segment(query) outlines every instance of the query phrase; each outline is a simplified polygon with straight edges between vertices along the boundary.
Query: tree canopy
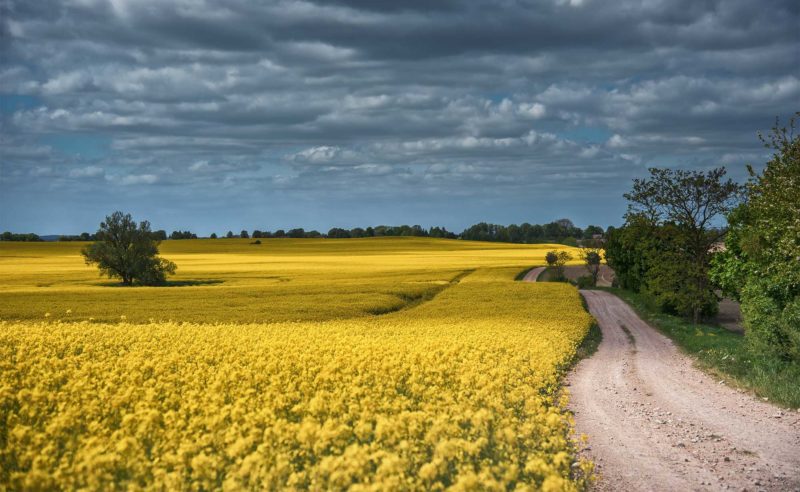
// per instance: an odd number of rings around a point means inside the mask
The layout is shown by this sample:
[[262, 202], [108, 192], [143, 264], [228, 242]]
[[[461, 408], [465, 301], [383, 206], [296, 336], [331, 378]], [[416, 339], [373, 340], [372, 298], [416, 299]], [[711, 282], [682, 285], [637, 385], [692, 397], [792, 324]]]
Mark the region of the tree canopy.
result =
[[726, 242], [726, 249], [715, 257], [712, 273], [714, 278], [727, 294], [740, 299], [747, 337], [751, 346], [758, 354], [776, 356], [782, 359], [800, 362], [800, 136], [794, 134], [796, 120], [792, 118], [788, 129], [776, 123], [769, 136], [759, 135], [766, 146], [775, 152], [760, 175], [749, 166], [751, 178], [747, 185], [747, 200], [728, 215], [730, 230]]
[[117, 211], [105, 218], [96, 234], [97, 241], [83, 248], [81, 252], [87, 264], [95, 264], [104, 276], [121, 279], [123, 284], [159, 285], [165, 283], [167, 275], [174, 274], [177, 267], [174, 263], [158, 256], [159, 241], [155, 239], [148, 221], [142, 221], [137, 225], [130, 214]]
[[737, 204], [741, 197], [742, 187], [730, 179], [726, 179], [726, 169], [722, 167], [707, 171], [694, 171], [654, 168], [649, 169], [649, 178], [634, 180], [631, 192], [623, 195], [629, 202], [625, 225], [609, 234], [605, 257], [616, 273], [621, 285], [636, 291], [643, 290], [650, 294], [665, 311], [691, 316], [696, 323], [702, 317], [716, 312], [718, 299], [709, 277], [710, 262], [715, 245], [726, 233], [718, 224]]

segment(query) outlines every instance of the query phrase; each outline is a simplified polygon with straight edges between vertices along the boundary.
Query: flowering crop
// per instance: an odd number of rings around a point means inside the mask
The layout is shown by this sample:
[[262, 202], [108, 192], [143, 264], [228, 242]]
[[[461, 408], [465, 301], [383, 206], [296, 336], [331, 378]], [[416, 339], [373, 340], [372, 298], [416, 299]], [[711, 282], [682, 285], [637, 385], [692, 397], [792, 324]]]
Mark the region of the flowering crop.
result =
[[[0, 242], [0, 320], [41, 320], [50, 312], [50, 319], [89, 320], [116, 322], [123, 316], [130, 322], [169, 321], [259, 323], [289, 321], [316, 321], [371, 316], [404, 308], [410, 301], [429, 297], [460, 273], [477, 268], [514, 267], [519, 270], [535, 264], [544, 264], [544, 254], [558, 245], [526, 245], [418, 238], [335, 239], [266, 239], [259, 246], [240, 239], [163, 241], [161, 248], [163, 256], [179, 265], [177, 275], [168, 282], [169, 287], [117, 287], [115, 283], [99, 276], [96, 268], [86, 266], [79, 252], [81, 244], [72, 242], [32, 243]], [[572, 252], [578, 258], [574, 248], [561, 247]]]
[[571, 470], [574, 457], [568, 440], [569, 422], [558, 399], [559, 377], [589, 327], [575, 290], [565, 285], [515, 283], [510, 280], [522, 267], [540, 262], [551, 245], [511, 245], [404, 238], [342, 241], [274, 240], [257, 247], [241, 241], [167, 241], [162, 252], [181, 266], [175, 288], [113, 288], [81, 263], [73, 244], [0, 244], [0, 376], [0, 489], [84, 488], [237, 489], [289, 488], [300, 489], [575, 489], [584, 484]]
[[42, 321], [0, 321], [0, 489], [238, 489], [469, 490], [574, 490], [585, 484], [573, 471], [574, 456], [568, 437], [570, 422], [559, 396], [559, 379], [591, 324], [575, 289], [564, 284], [523, 284], [509, 280], [518, 269], [478, 269], [418, 306], [381, 316], [262, 324], [153, 322], [148, 324]]

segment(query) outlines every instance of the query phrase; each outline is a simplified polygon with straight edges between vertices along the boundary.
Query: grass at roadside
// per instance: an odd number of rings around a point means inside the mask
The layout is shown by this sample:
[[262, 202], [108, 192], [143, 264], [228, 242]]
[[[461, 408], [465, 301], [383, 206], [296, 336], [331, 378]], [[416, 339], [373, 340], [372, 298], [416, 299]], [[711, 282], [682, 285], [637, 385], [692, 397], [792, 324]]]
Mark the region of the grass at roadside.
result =
[[777, 404], [793, 408], [800, 408], [800, 366], [771, 360], [756, 360], [748, 350], [745, 337], [722, 328], [703, 324], [695, 325], [684, 319], [657, 311], [645, 295], [615, 288], [599, 288], [618, 296], [629, 304], [642, 318], [675, 341], [684, 351], [696, 357], [701, 367], [707, 371], [723, 378], [734, 385], [748, 390]]

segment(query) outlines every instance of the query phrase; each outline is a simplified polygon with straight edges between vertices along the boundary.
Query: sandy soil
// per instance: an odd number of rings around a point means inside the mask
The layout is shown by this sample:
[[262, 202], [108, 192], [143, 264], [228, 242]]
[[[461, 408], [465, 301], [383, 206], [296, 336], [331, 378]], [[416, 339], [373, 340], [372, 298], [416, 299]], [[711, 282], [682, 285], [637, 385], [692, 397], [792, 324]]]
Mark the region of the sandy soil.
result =
[[567, 381], [571, 395], [570, 409], [574, 412], [577, 434], [588, 434], [588, 441], [581, 453], [596, 463], [601, 477], [597, 485], [598, 490], [800, 490], [800, 412], [783, 410], [724, 385], [694, 367], [691, 358], [679, 352], [670, 340], [646, 324], [621, 300], [609, 293], [598, 291], [581, 291], [603, 332], [603, 340], [595, 355], [579, 363]]

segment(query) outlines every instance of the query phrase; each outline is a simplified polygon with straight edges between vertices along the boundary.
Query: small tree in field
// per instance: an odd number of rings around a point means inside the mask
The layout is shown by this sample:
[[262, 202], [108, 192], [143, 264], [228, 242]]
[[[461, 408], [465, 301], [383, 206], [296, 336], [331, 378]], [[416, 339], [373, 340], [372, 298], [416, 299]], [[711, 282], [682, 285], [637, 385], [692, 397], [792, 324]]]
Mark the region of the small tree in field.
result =
[[561, 281], [565, 279], [564, 270], [566, 263], [572, 259], [572, 255], [565, 251], [550, 251], [546, 253], [545, 259], [551, 272], [551, 279]]
[[158, 256], [158, 246], [160, 242], [153, 237], [148, 220], [137, 224], [130, 215], [118, 211], [106, 217], [97, 233], [97, 241], [83, 248], [81, 252], [87, 265], [96, 264], [102, 274], [112, 278], [120, 278], [125, 285], [136, 283], [144, 285], [159, 285], [165, 283], [167, 275], [174, 274], [177, 267], [174, 263]]
[[596, 286], [599, 274], [601, 262], [602, 262], [601, 250], [594, 248], [582, 248], [580, 254], [581, 259], [584, 261], [584, 265], [592, 281], [592, 286]]

